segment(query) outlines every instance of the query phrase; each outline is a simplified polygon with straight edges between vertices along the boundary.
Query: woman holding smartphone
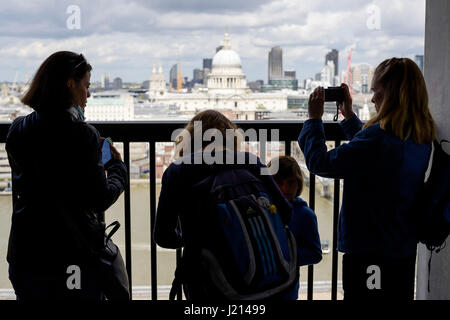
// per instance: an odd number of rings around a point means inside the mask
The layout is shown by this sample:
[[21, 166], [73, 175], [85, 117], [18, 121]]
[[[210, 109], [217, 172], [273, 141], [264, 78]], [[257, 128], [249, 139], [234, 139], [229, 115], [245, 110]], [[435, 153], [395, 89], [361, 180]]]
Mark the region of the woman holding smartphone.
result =
[[123, 190], [127, 179], [127, 171], [118, 151], [111, 145], [112, 160], [104, 166], [102, 162], [102, 139], [96, 129], [84, 121], [84, 111], [87, 101], [92, 67], [82, 55], [66, 51], [53, 53], [44, 61], [36, 73], [29, 89], [21, 101], [35, 110], [31, 114], [15, 119], [8, 132], [6, 147], [12, 172], [13, 212], [7, 259], [9, 264], [10, 278], [19, 300], [41, 299], [81, 299], [98, 300], [103, 299], [102, 285], [95, 265], [91, 259], [90, 251], [103, 245], [104, 225], [97, 215], [110, 207], [117, 199]]
[[305, 156], [307, 167], [313, 173], [324, 177], [344, 179], [343, 200], [339, 219], [338, 250], [344, 253], [343, 260], [343, 279], [344, 299], [413, 299], [417, 240], [414, 201], [419, 195], [431, 150], [431, 144], [435, 136], [435, 125], [428, 108], [428, 96], [425, 82], [420, 70], [412, 60], [405, 58], [392, 58], [384, 61], [376, 68], [372, 85], [373, 99], [377, 113], [364, 127], [353, 111], [352, 100], [347, 86], [343, 83], [346, 98], [340, 107], [345, 119], [341, 124], [349, 142], [327, 152], [323, 126], [321, 118], [324, 111], [324, 88], [317, 88], [310, 97], [308, 110], [310, 119], [306, 121], [299, 138], [299, 144]]

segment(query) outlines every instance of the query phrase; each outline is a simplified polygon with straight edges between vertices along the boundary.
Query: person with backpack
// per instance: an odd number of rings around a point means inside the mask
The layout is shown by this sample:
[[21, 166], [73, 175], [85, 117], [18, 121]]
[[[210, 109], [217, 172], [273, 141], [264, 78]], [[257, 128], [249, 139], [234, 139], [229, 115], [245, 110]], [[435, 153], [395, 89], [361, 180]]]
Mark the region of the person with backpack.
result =
[[6, 148], [12, 173], [13, 210], [7, 257], [9, 265], [9, 276], [18, 300], [105, 300], [105, 288], [111, 285], [102, 281], [104, 273], [98, 258], [93, 256], [93, 251], [100, 251], [104, 246], [105, 225], [99, 214], [116, 202], [127, 182], [127, 170], [118, 151], [111, 145], [111, 161], [102, 164], [102, 139], [98, 131], [84, 120], [84, 109], [87, 103], [92, 68], [83, 55], [61, 50], [49, 56], [38, 69], [28, 90], [21, 101], [35, 110], [28, 115], [15, 119], [9, 129], [6, 141]]
[[[307, 204], [300, 196], [303, 189], [304, 182], [302, 172], [295, 158], [288, 156], [281, 156], [268, 163], [268, 168], [272, 167], [272, 161], [278, 161], [278, 169], [273, 176], [275, 181], [285, 197], [289, 201], [293, 208], [293, 212], [291, 220], [288, 225], [296, 240], [297, 246], [297, 267], [316, 264], [322, 260], [322, 254], [320, 238], [319, 234], [316, 214], [309, 208]], [[298, 300], [299, 282], [292, 292], [285, 297], [290, 300]]]
[[[296, 249], [295, 239], [287, 227], [292, 215], [292, 208], [279, 190], [271, 175], [262, 171], [265, 167], [257, 157], [247, 152], [239, 152], [240, 140], [236, 125], [219, 112], [212, 110], [206, 110], [193, 117], [184, 130], [176, 139], [176, 154], [180, 157], [166, 169], [163, 176], [153, 235], [155, 242], [160, 246], [166, 248], [183, 248], [183, 256], [180, 264], [177, 268], [170, 296], [171, 300], [183, 288], [187, 300], [200, 301], [255, 300], [280, 299], [294, 288], [298, 280]], [[205, 138], [211, 131], [215, 135], [214, 139]], [[215, 162], [207, 161], [208, 156], [217, 157]], [[226, 137], [222, 142], [219, 136]], [[199, 136], [202, 141], [195, 141]]]
[[319, 87], [310, 96], [308, 107], [309, 119], [305, 122], [298, 141], [305, 157], [308, 169], [313, 173], [322, 177], [344, 179], [343, 197], [339, 220], [338, 241], [338, 250], [343, 253], [343, 287], [345, 300], [360, 299], [375, 299], [412, 300], [414, 295], [415, 266], [419, 224], [416, 209], [417, 202], [420, 198], [431, 149], [431, 145], [436, 135], [435, 125], [428, 107], [428, 94], [423, 76], [419, 68], [410, 58], [390, 58], [378, 65], [375, 71], [372, 84], [373, 101], [377, 112], [364, 126], [353, 111], [352, 100], [347, 84], [340, 85], [345, 91], [345, 99], [339, 106], [345, 120], [340, 123], [343, 130], [350, 141], [329, 151], [327, 149], [322, 117], [324, 110], [324, 88]]

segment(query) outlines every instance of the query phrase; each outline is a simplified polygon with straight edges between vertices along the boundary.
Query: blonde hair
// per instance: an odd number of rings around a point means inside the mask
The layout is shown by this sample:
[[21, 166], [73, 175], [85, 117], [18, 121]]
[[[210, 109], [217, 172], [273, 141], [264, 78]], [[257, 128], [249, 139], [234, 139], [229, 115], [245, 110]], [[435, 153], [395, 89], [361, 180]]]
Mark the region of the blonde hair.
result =
[[[239, 150], [242, 139], [242, 135], [240, 133], [236, 124], [235, 124], [220, 112], [213, 110], [206, 110], [199, 113], [192, 118], [181, 133], [175, 138], [175, 158], [184, 157], [183, 150], [191, 150], [194, 145], [194, 122], [201, 121], [201, 132], [202, 136], [209, 129], [216, 129], [221, 133], [224, 138], [228, 138], [226, 130], [231, 128], [234, 132], [233, 139], [233, 144], [234, 150]], [[213, 141], [202, 141], [202, 150]], [[226, 139], [223, 140], [223, 148], [226, 148]]]
[[428, 106], [428, 95], [425, 82], [422, 73], [414, 61], [407, 58], [392, 58], [384, 61], [376, 68], [374, 75], [373, 81], [382, 87], [384, 96], [380, 106], [378, 114], [366, 123], [364, 127], [365, 128], [379, 122], [382, 129], [391, 131], [396, 136], [402, 140], [406, 140], [411, 137], [416, 144], [431, 143], [434, 139], [436, 135], [436, 127]]

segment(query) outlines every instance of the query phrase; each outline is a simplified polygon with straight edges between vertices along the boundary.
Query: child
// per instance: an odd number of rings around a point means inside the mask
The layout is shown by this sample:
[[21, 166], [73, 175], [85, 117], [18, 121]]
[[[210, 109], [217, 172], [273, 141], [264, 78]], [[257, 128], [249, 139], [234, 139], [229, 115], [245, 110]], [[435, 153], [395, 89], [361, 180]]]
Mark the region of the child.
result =
[[[257, 157], [247, 152], [241, 153], [239, 137], [227, 137], [227, 131], [235, 132], [238, 127], [218, 111], [207, 110], [198, 114], [189, 122], [184, 131], [176, 140], [176, 149], [177, 161], [171, 164], [164, 173], [154, 229], [154, 239], [159, 246], [167, 248], [184, 248], [182, 260], [175, 273], [170, 298], [183, 287], [187, 300], [206, 301], [251, 299], [278, 299], [291, 292], [298, 283], [298, 275], [295, 243], [287, 232], [285, 237], [280, 229], [291, 220], [292, 208], [277, 186], [271, 175], [263, 175], [260, 170], [265, 167]], [[217, 145], [215, 137], [214, 148], [216, 157], [222, 152], [222, 163], [207, 163], [205, 159], [212, 145], [211, 140], [196, 141], [196, 130], [203, 136], [212, 129], [219, 132], [230, 141]], [[240, 156], [244, 156], [244, 163], [239, 163]], [[278, 248], [271, 243], [278, 244]], [[200, 161], [196, 161], [199, 155]]]
[[[303, 188], [303, 179], [301, 170], [297, 162], [293, 157], [287, 156], [278, 157], [279, 165], [278, 171], [273, 173], [273, 177], [278, 186], [285, 197], [291, 204], [293, 208], [293, 215], [288, 225], [296, 240], [297, 244], [297, 266], [316, 264], [321, 261], [322, 257], [321, 245], [318, 231], [317, 218], [314, 212], [308, 207], [306, 202], [299, 197]], [[296, 287], [286, 299], [298, 300], [298, 295], [299, 283]], [[269, 162], [268, 167], [271, 167], [271, 162]]]

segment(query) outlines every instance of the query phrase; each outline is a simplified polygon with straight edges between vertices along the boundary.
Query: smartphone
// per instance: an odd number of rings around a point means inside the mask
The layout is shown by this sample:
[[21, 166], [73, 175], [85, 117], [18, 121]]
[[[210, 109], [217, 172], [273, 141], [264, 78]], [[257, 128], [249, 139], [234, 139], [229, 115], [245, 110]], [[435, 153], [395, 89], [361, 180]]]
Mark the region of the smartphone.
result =
[[112, 158], [112, 155], [110, 147], [110, 139], [106, 139], [103, 141], [102, 150], [102, 161], [103, 165], [104, 165], [109, 162]]

